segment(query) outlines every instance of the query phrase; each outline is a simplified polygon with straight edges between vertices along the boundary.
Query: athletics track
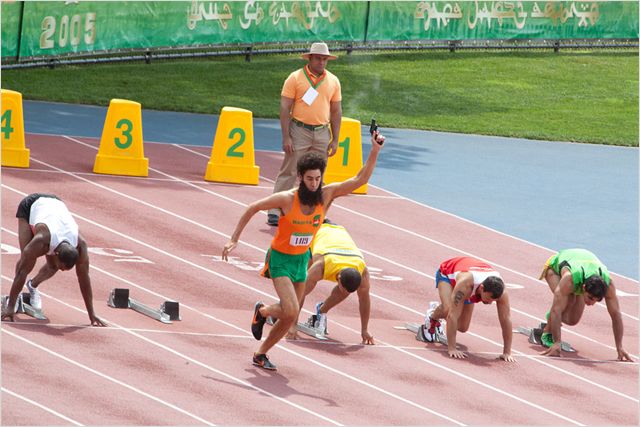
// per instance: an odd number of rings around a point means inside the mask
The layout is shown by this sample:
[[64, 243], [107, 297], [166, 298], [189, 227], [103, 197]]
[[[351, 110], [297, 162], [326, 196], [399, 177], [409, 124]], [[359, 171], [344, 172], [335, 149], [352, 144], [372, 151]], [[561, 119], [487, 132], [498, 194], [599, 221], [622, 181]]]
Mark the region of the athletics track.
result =
[[[441, 260], [460, 255], [473, 255], [493, 263], [510, 285], [513, 327], [538, 325], [550, 303], [549, 289], [536, 277], [551, 251], [371, 186], [368, 195], [343, 197], [334, 203], [328, 216], [349, 230], [374, 271], [370, 331], [376, 339], [376, 346], [361, 346], [357, 300], [353, 296], [329, 313], [329, 342], [306, 339], [282, 342], [269, 353], [279, 371], [267, 372], [251, 365], [251, 354], [258, 346], [248, 330], [254, 301], [275, 302], [273, 285], [256, 274], [274, 230], [265, 224], [266, 214], [259, 214], [247, 225], [231, 263], [220, 262], [221, 250], [247, 203], [269, 194], [282, 157], [280, 153], [258, 151], [255, 158], [262, 171], [259, 186], [225, 185], [201, 180], [211, 151], [208, 147], [145, 143], [145, 154], [150, 160], [149, 178], [96, 175], [91, 172], [98, 145], [97, 139], [29, 134], [30, 169], [2, 168], [2, 294], [8, 294], [17, 255], [15, 208], [24, 195], [34, 192], [55, 192], [67, 203], [91, 248], [91, 275], [96, 313], [111, 325], [106, 328], [86, 327], [88, 322], [74, 273], [59, 273], [41, 287], [47, 322], [19, 315], [15, 323], [2, 322], [2, 425], [12, 425], [446, 425], [638, 425], [638, 363], [617, 363], [610, 318], [603, 303], [587, 309], [580, 325], [564, 329], [563, 337], [579, 350], [562, 358], [542, 358], [523, 335], [514, 334], [513, 353], [518, 363], [510, 364], [497, 360], [503, 345], [494, 305], [477, 307], [469, 332], [458, 336], [459, 346], [470, 354], [468, 360], [450, 360], [443, 345], [420, 343], [408, 332], [394, 328], [408, 322], [420, 322], [429, 301], [436, 299], [432, 275]], [[167, 326], [130, 310], [116, 310], [105, 305], [111, 288], [128, 287], [134, 298], [156, 308], [163, 300], [179, 300], [183, 320]], [[624, 347], [638, 359], [638, 282], [615, 274], [625, 328]], [[331, 285], [322, 281], [307, 301], [307, 309], [328, 294]]]

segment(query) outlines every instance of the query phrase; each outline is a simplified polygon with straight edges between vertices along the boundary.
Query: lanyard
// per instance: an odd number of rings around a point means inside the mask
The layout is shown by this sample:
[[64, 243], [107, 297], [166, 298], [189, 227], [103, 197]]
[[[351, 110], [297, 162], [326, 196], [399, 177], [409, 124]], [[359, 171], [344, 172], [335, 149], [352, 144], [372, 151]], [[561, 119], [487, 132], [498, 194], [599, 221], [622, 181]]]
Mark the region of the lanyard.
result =
[[307, 65], [305, 65], [304, 69], [303, 67], [303, 72], [308, 81], [311, 86], [312, 87], [317, 90], [317, 89], [321, 84], [324, 80], [326, 76], [326, 72], [323, 72], [323, 73], [318, 79], [315, 85], [313, 84], [310, 72]]

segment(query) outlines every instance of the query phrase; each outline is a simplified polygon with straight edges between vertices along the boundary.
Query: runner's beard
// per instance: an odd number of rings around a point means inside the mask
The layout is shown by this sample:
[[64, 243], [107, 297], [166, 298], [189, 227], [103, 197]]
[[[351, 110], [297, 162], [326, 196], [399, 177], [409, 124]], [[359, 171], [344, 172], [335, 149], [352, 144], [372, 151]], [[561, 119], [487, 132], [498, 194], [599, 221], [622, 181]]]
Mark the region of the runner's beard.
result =
[[310, 206], [314, 207], [322, 203], [322, 183], [316, 191], [310, 191], [307, 187], [303, 180], [301, 181], [299, 186], [298, 193], [300, 201], [304, 205]]

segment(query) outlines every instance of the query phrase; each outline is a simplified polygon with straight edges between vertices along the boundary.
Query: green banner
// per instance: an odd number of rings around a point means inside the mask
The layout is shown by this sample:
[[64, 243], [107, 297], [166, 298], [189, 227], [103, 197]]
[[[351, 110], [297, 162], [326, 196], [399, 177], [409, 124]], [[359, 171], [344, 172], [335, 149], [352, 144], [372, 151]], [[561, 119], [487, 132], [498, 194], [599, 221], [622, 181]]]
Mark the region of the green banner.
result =
[[367, 35], [367, 41], [384, 40], [454, 40], [477, 39], [554, 39], [607, 38], [638, 38], [638, 2], [612, 1], [554, 1], [548, 2], [536, 1], [396, 1], [394, 2], [372, 2]]
[[96, 52], [117, 49], [131, 49], [273, 42], [341, 41], [364, 40], [367, 2], [308, 1], [300, 2], [272, 1], [194, 1], [154, 1], [140, 2], [136, 1], [47, 2], [40, 1], [26, 2], [25, 6], [20, 53], [21, 57], [36, 57], [81, 52]]
[[[44, 57], [80, 53], [97, 53], [118, 50], [234, 45], [262, 43], [327, 41], [360, 42], [370, 41], [509, 39], [638, 38], [638, 1], [521, 1], [257, 1], [89, 1], [54, 1], [2, 2], [2, 57], [16, 56], [17, 45], [22, 58]], [[22, 28], [19, 40], [15, 34]]]
[[18, 54], [18, 50], [20, 35], [20, 25], [23, 2], [15, 1], [2, 1], [0, 4], [0, 20], [1, 54], [2, 58], [16, 58]]

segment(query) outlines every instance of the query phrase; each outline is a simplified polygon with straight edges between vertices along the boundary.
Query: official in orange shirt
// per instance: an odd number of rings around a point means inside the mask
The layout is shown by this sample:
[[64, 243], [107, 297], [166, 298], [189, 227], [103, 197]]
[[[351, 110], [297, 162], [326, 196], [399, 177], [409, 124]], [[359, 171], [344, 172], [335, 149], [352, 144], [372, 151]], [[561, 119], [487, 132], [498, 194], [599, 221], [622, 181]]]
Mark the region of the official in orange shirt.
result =
[[310, 253], [309, 248], [312, 240], [323, 221], [325, 212], [335, 198], [349, 194], [361, 186], [367, 183], [372, 174], [381, 148], [385, 138], [376, 131], [372, 135], [372, 149], [366, 162], [356, 176], [340, 183], [333, 183], [323, 186], [322, 181], [326, 165], [325, 159], [317, 153], [307, 153], [298, 161], [297, 172], [300, 182], [299, 187], [276, 193], [250, 204], [240, 218], [231, 238], [223, 248], [222, 259], [227, 261], [229, 253], [236, 247], [242, 231], [253, 216], [260, 210], [279, 209], [283, 214], [279, 219], [278, 229], [267, 253], [262, 275], [272, 280], [280, 302], [267, 306], [261, 302], [255, 303], [251, 329], [256, 340], [261, 340], [264, 325], [268, 316], [277, 319], [272, 329], [253, 356], [253, 364], [267, 370], [275, 370], [276, 366], [268, 360], [266, 353], [284, 336], [299, 314], [299, 303], [305, 291], [305, 284]]
[[[301, 56], [309, 61], [304, 67], [291, 73], [285, 82], [281, 94], [280, 118], [282, 133], [282, 146], [285, 156], [274, 185], [274, 193], [291, 189], [295, 184], [297, 162], [305, 153], [316, 152], [325, 160], [336, 152], [342, 117], [341, 102], [341, 88], [339, 79], [325, 68], [329, 60], [335, 60], [336, 56], [330, 54], [328, 46], [324, 43], [313, 43], [309, 52]], [[277, 208], [268, 211], [268, 224], [274, 226], [278, 225], [278, 218], [281, 213]]]

